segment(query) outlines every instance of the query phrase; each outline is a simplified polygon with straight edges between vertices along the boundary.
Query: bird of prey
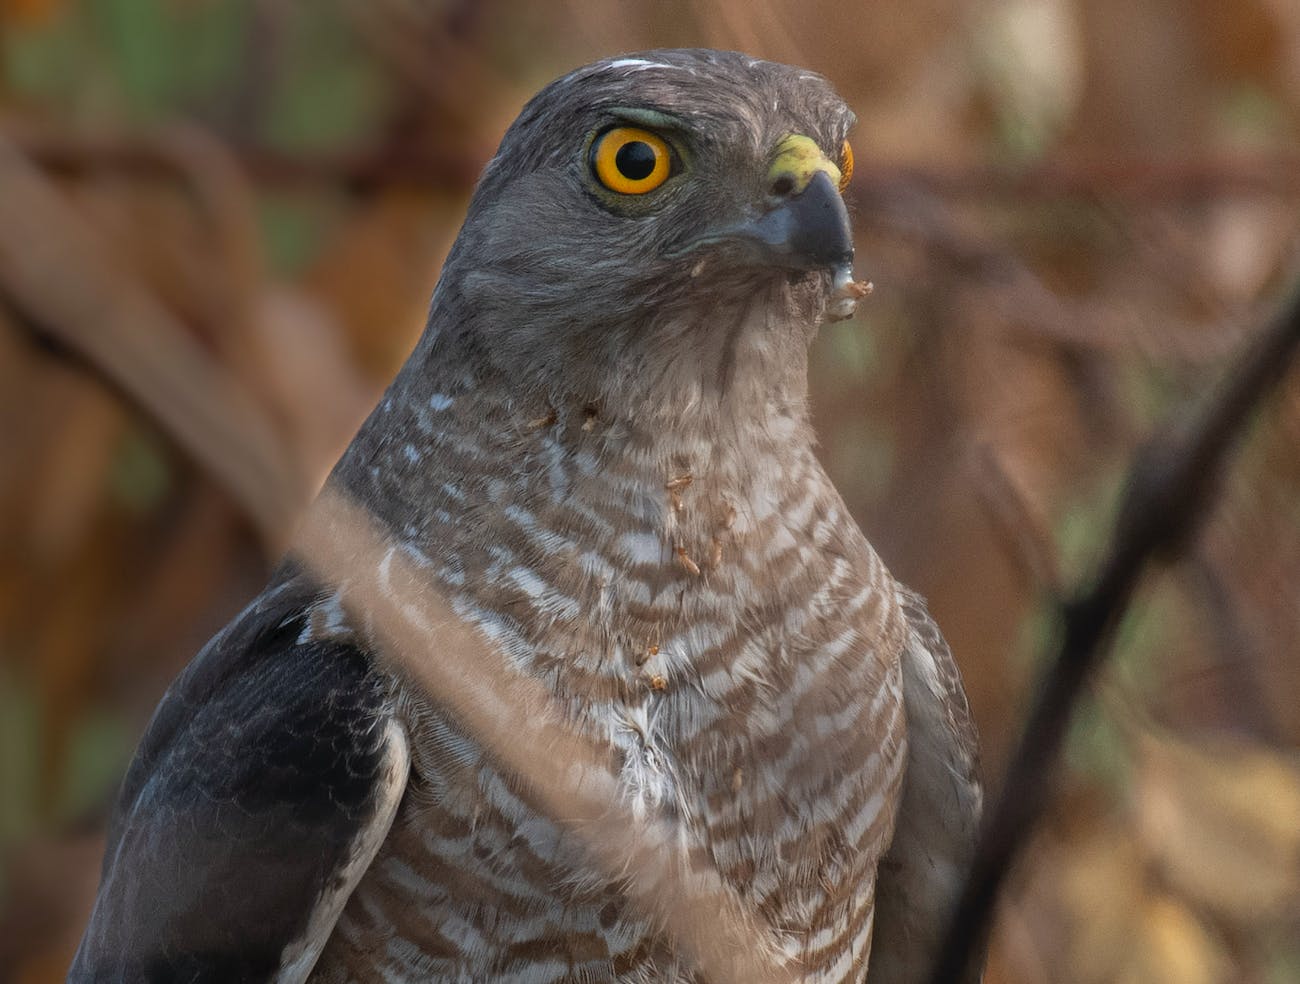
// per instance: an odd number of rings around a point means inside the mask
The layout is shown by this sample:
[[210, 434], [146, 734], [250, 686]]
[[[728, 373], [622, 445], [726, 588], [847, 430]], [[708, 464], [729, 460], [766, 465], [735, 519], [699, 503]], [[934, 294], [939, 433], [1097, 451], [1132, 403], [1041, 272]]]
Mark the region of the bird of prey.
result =
[[[851, 227], [842, 194], [853, 162], [846, 136], [855, 118], [821, 76], [795, 68], [712, 50], [664, 50], [602, 60], [551, 83], [526, 105], [484, 171], [435, 292], [425, 333], [330, 477], [326, 489], [364, 507], [391, 549], [410, 559], [501, 660], [495, 672], [542, 688], [574, 734], [604, 750], [621, 804], [679, 831], [681, 851], [756, 915], [754, 941], [793, 981], [918, 981], [966, 863], [980, 802], [974, 733], [953, 658], [920, 599], [893, 579], [816, 460], [808, 409], [807, 350], [820, 322], [848, 316], [866, 287], [853, 281]], [[348, 605], [349, 582], [330, 583], [292, 552], [260, 595], [200, 652], [165, 695], [128, 770], [110, 826], [99, 894], [69, 978], [73, 981], [705, 981], [709, 976], [616, 876], [587, 862], [572, 830], [527, 794], [528, 782], [445, 703], [381, 657], [375, 627]], [[418, 654], [433, 670], [455, 657], [449, 637], [431, 631]]]

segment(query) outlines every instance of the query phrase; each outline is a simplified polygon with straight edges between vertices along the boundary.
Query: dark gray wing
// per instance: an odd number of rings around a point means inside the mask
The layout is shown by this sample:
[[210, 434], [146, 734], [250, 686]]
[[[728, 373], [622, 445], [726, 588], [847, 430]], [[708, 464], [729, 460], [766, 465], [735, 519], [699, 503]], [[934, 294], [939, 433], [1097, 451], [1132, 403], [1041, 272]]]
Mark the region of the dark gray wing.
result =
[[320, 638], [306, 629], [320, 593], [290, 568], [197, 656], [163, 697], [129, 769], [110, 825], [99, 894], [68, 979], [74, 982], [225, 982], [305, 979], [351, 891], [386, 835], [407, 780], [409, 761], [405, 735], [389, 713], [383, 684], [367, 653], [343, 637]]
[[[950, 650], [920, 596], [900, 586], [900, 599], [912, 633], [901, 660], [909, 747], [904, 786], [893, 841], [879, 868], [869, 981], [873, 984], [918, 984], [926, 980], [948, 918], [969, 866], [982, 808], [982, 792], [978, 777], [978, 739], [958, 669]], [[981, 979], [976, 971], [968, 982]]]

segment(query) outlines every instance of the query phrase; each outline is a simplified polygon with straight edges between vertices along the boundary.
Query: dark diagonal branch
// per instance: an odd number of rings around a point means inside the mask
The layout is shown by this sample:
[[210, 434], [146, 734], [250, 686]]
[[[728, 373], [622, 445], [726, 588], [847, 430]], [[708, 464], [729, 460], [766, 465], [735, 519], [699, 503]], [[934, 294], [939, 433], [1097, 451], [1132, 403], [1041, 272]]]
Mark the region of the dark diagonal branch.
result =
[[1283, 378], [1300, 344], [1300, 293], [1298, 289], [1275, 319], [1252, 343], [1234, 368], [1198, 410], [1148, 443], [1136, 457], [1106, 557], [1092, 586], [1061, 606], [1062, 637], [1007, 773], [1000, 797], [986, 818], [973, 868], [955, 911], [930, 980], [934, 984], [960, 980], [986, 938], [999, 889], [1046, 804], [1059, 753], [1084, 686], [1103, 656], [1144, 572], [1154, 559], [1174, 557], [1206, 517], [1229, 455], [1252, 414]]

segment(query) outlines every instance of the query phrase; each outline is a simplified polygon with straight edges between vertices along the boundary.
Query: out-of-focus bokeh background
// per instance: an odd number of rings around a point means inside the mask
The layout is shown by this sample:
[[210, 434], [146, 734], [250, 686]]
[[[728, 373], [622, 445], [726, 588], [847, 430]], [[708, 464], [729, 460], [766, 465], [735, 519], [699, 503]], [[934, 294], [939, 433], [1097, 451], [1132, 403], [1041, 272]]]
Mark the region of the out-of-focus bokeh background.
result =
[[[860, 264], [877, 288], [855, 320], [826, 328], [816, 345], [813, 390], [825, 459], [862, 524], [897, 574], [926, 593], [965, 670], [994, 788], [1053, 632], [1052, 593], [1080, 582], [1101, 550], [1126, 458], [1163, 418], [1212, 386], [1234, 351], [1300, 270], [1300, 5], [1291, 0], [756, 0], [591, 5], [500, 0], [0, 0], [0, 980], [61, 980], [95, 890], [106, 809], [135, 742], [170, 677], [258, 589], [303, 504], [412, 344], [476, 175], [525, 99], [549, 79], [598, 56], [658, 45], [730, 46], [825, 73], [859, 113], [853, 198]], [[1300, 976], [1300, 386], [1296, 373], [1253, 426], [1206, 533], [1146, 588], [1073, 731], [1061, 790], [1000, 910], [989, 982], [1296, 982]]]

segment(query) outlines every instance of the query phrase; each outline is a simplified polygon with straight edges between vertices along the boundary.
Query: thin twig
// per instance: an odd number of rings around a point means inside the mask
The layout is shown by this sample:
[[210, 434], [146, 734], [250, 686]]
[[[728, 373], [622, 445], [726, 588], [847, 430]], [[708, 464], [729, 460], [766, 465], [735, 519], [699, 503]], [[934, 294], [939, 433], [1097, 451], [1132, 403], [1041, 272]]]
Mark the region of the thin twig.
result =
[[[1280, 154], [1171, 160], [1139, 157], [1103, 160], [1085, 158], [1039, 162], [1021, 167], [996, 164], [973, 164], [951, 167], [858, 161], [850, 194], [853, 198], [895, 193], [908, 188], [949, 197], [973, 196], [1044, 200], [1063, 198], [1122, 199], [1187, 204], [1232, 193], [1246, 195], [1300, 195], [1300, 158]], [[417, 147], [379, 146], [337, 153], [284, 152], [235, 139], [224, 140], [247, 174], [258, 183], [298, 188], [305, 184], [329, 184], [356, 187], [396, 184], [438, 189], [470, 187], [493, 149], [486, 145], [444, 150]], [[100, 167], [156, 177], [174, 174], [174, 163], [154, 136], [83, 133], [7, 123], [4, 134], [36, 161], [56, 172], [73, 174]]]
[[979, 502], [986, 507], [988, 514], [1004, 540], [1012, 558], [1028, 577], [1032, 587], [1056, 598], [1060, 593], [1060, 563], [1055, 546], [1042, 519], [1014, 477], [1010, 474], [996, 449], [990, 445], [983, 445], [978, 449], [975, 459], [975, 480], [973, 488]]
[[[225, 141], [225, 146], [250, 180], [261, 185], [301, 190], [304, 186], [340, 186], [347, 188], [406, 186], [445, 191], [464, 191], [473, 185], [492, 149], [486, 145], [474, 152], [461, 150], [439, 151], [382, 146], [336, 153], [289, 153], [236, 141]], [[166, 134], [133, 135], [112, 133], [88, 134], [24, 125], [7, 125], [0, 132], [35, 162], [54, 173], [73, 176], [109, 170], [152, 180], [183, 180]]]
[[[355, 621], [370, 628], [384, 664], [438, 706], [449, 710], [521, 784], [516, 793], [546, 817], [581, 840], [594, 864], [623, 889], [642, 915], [669, 934], [686, 962], [717, 984], [790, 984], [797, 968], [774, 944], [777, 934], [752, 902], [734, 889], [706, 859], [682, 848], [688, 841], [673, 819], [643, 814], [629, 804], [619, 785], [610, 747], [567, 723], [562, 709], [539, 680], [513, 672], [499, 649], [456, 613], [431, 576], [427, 557], [394, 544], [367, 510], [337, 490], [327, 489], [309, 508], [294, 541], [294, 552], [320, 580], [337, 588]], [[439, 639], [439, 659], [429, 660], [429, 640]]]
[[1283, 378], [1300, 344], [1300, 293], [1299, 289], [1200, 409], [1153, 440], [1136, 457], [1106, 557], [1092, 586], [1061, 607], [1062, 632], [1057, 654], [1046, 675], [995, 806], [986, 819], [971, 873], [955, 910], [930, 981], [935, 984], [960, 980], [987, 937], [997, 893], [1046, 804], [1062, 744], [1084, 686], [1103, 656], [1141, 578], [1152, 561], [1174, 557], [1206, 517], [1229, 454], [1254, 411]]

